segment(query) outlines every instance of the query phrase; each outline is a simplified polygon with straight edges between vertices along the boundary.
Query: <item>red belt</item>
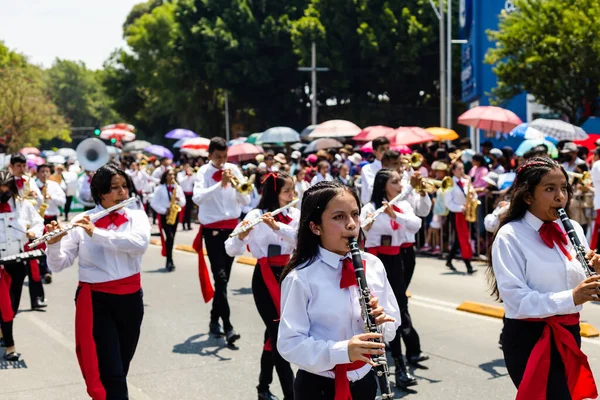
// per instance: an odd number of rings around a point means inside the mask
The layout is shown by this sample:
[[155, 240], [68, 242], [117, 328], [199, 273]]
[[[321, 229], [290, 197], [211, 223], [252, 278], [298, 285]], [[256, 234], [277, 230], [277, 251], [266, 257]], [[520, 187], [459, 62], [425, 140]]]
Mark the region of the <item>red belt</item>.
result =
[[334, 369], [335, 375], [335, 395], [334, 400], [352, 400], [352, 397], [350, 389], [349, 381], [347, 377], [347, 372], [357, 370], [363, 367], [366, 363], [362, 361], [355, 361], [348, 364], [340, 364], [336, 365]]
[[76, 302], [75, 327], [76, 351], [81, 371], [85, 381], [88, 393], [93, 400], [106, 400], [106, 392], [100, 379], [96, 346], [93, 335], [93, 316], [92, 291], [113, 294], [123, 295], [135, 293], [141, 289], [141, 281], [140, 272], [129, 277], [112, 281], [100, 283], [93, 283], [79, 282], [79, 291]]
[[[281, 289], [278, 281], [270, 267], [284, 267], [289, 261], [291, 255], [278, 255], [280, 256], [264, 257], [258, 259], [258, 262], [264, 282], [268, 290], [272, 300], [276, 308], [278, 316], [280, 315]], [[264, 350], [268, 351], [272, 351], [272, 344], [269, 337], [263, 347]]]
[[14, 312], [12, 307], [12, 303], [10, 293], [10, 288], [12, 277], [8, 274], [4, 268], [0, 268], [0, 312], [2, 315], [2, 320], [5, 322], [9, 322], [13, 320], [14, 316]]
[[470, 241], [470, 235], [467, 222], [464, 213], [455, 213], [455, 226], [460, 247], [461, 251], [461, 258], [465, 260], [471, 260], [473, 255], [471, 246]]
[[[210, 281], [210, 277], [208, 272], [208, 268], [204, 259], [202, 233], [203, 226], [202, 223], [199, 227], [198, 233], [194, 240], [193, 245], [194, 250], [198, 253], [198, 270], [201, 289], [203, 296], [205, 302], [209, 302], [214, 296], [214, 289]], [[238, 220], [236, 219], [230, 219], [204, 225], [204, 227], [211, 229], [233, 229], [237, 226]]]
[[518, 389], [516, 400], [545, 400], [550, 365], [551, 349], [551, 336], [553, 338], [564, 365], [568, 388], [573, 400], [580, 400], [588, 398], [596, 398], [598, 394], [593, 375], [586, 356], [579, 348], [574, 338], [563, 325], [579, 325], [579, 313], [574, 314], [554, 316], [542, 319], [538, 318], [526, 319], [526, 321], [539, 322], [546, 322], [542, 335], [535, 345], [529, 357], [523, 377]]
[[[29, 265], [31, 273], [31, 279], [35, 282], [41, 282], [39, 263], [40, 262], [36, 259], [33, 259], [29, 260]], [[24, 245], [24, 251], [30, 251], [34, 249], [29, 246], [29, 243], [28, 243]], [[39, 249], [45, 250], [46, 248], [46, 244], [42, 244]], [[44, 232], [46, 232], [46, 230], [44, 227]]]
[[410, 248], [414, 246], [414, 242], [410, 242], [412, 243], [404, 243], [400, 245], [400, 248]]
[[376, 256], [379, 254], [392, 256], [397, 255], [401, 252], [400, 251], [401, 246], [378, 246], [376, 247], [370, 247], [366, 250], [367, 252]]

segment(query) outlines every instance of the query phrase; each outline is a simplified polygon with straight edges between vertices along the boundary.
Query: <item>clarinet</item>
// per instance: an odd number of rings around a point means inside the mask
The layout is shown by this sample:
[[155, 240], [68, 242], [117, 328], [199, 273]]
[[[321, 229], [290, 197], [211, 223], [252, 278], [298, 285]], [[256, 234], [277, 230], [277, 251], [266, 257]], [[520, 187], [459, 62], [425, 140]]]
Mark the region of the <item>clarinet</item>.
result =
[[[370, 315], [372, 310], [369, 304], [371, 297], [370, 289], [367, 284], [363, 262], [357, 242], [356, 238], [349, 238], [349, 245], [351, 253], [353, 266], [357, 281], [360, 294], [360, 306], [365, 317], [365, 331], [368, 333], [381, 333], [377, 325], [374, 317]], [[382, 400], [392, 399], [393, 396], [388, 378], [389, 373], [386, 355], [371, 355], [371, 359], [376, 363], [375, 371], [382, 396], [381, 397]], [[378, 339], [377, 342], [382, 342], [382, 339]]]
[[597, 275], [596, 271], [590, 266], [585, 256], [585, 248], [581, 243], [566, 212], [563, 208], [558, 208], [557, 212], [565, 230], [575, 250], [577, 259], [581, 264], [584, 269], [585, 273], [588, 278], [592, 276]]

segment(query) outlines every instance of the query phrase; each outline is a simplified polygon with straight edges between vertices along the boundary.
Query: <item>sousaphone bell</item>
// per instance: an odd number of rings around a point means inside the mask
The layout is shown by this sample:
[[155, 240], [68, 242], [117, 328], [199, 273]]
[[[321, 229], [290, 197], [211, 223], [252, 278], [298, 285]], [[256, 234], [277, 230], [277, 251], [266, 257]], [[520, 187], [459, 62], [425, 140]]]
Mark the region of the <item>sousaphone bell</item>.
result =
[[100, 140], [96, 138], [88, 138], [83, 141], [77, 146], [76, 151], [77, 159], [83, 168], [88, 171], [95, 171], [106, 164], [109, 160], [109, 154], [106, 145]]

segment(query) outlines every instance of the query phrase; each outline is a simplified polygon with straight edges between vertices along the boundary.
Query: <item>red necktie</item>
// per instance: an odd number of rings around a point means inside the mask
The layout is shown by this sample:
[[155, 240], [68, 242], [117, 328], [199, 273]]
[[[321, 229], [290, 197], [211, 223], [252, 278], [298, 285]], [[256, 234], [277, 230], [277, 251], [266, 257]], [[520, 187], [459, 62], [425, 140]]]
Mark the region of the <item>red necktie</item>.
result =
[[278, 213], [280, 214], [275, 215], [274, 219], [279, 222], [283, 223], [287, 225], [288, 224], [292, 221], [292, 218], [290, 216], [284, 215], [282, 213]]
[[[395, 219], [391, 219], [390, 222], [391, 226], [394, 231], [399, 229], [400, 225]], [[395, 212], [402, 213], [401, 209], [394, 205], [392, 207]]]
[[222, 182], [223, 170], [217, 170], [217, 171], [213, 173], [212, 179], [217, 182]]
[[11, 212], [11, 208], [9, 203], [7, 202], [3, 203], [0, 203], [0, 213], [2, 213]]
[[550, 248], [554, 248], [554, 245], [557, 244], [562, 253], [570, 260], [572, 260], [572, 257], [565, 247], [568, 243], [565, 233], [560, 229], [556, 223], [552, 222], [544, 222], [542, 226], [539, 231], [540, 236], [544, 243]]
[[117, 212], [111, 212], [111, 213], [101, 218], [94, 223], [95, 226], [99, 228], [106, 229], [113, 223], [117, 228], [121, 225], [127, 222], [129, 220], [125, 214], [121, 214]]
[[23, 187], [23, 179], [19, 177], [15, 177], [17, 178], [15, 179], [16, 185], [18, 189], [22, 189]]
[[462, 189], [463, 189], [464, 185], [462, 181], [459, 180], [457, 183], [458, 186]]
[[167, 187], [169, 193], [172, 193], [173, 191], [173, 187], [174, 186], [170, 185]]
[[342, 263], [342, 274], [340, 282], [340, 288], [346, 288], [357, 285], [356, 275], [355, 275], [353, 266], [351, 258], [345, 258]]

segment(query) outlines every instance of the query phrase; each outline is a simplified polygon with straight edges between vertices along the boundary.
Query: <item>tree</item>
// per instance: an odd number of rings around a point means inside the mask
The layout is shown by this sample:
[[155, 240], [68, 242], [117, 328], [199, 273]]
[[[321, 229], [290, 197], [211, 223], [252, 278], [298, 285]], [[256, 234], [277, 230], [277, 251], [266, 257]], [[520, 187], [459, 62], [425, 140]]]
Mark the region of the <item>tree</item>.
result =
[[[600, 2], [593, 0], [516, 0], [515, 4], [518, 10], [510, 14], [502, 13], [498, 31], [488, 31], [489, 39], [496, 42], [496, 47], [488, 51], [485, 62], [495, 65], [493, 69], [498, 78], [498, 84], [492, 93], [496, 98], [496, 102], [501, 103], [524, 91], [533, 95], [537, 101], [566, 116], [571, 123], [579, 124], [598, 108], [598, 102], [600, 78], [600, 43], [597, 39], [600, 34]], [[590, 108], [585, 113], [581, 110], [586, 108]]]
[[8, 152], [14, 152], [25, 146], [39, 147], [40, 140], [47, 140], [58, 138], [70, 142], [70, 137], [67, 123], [56, 107], [48, 97], [41, 74], [41, 70], [32, 66], [22, 66], [9, 64], [0, 69], [0, 132], [4, 132], [4, 145]]

